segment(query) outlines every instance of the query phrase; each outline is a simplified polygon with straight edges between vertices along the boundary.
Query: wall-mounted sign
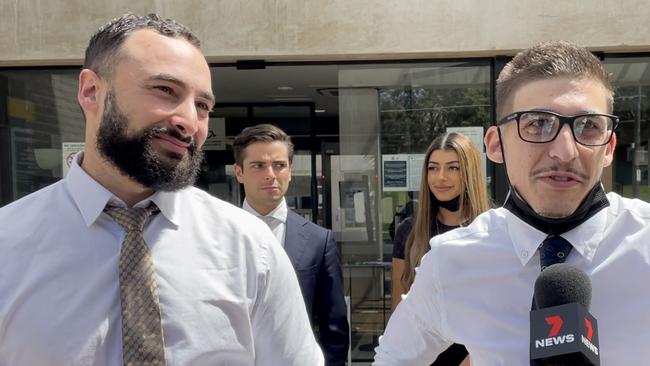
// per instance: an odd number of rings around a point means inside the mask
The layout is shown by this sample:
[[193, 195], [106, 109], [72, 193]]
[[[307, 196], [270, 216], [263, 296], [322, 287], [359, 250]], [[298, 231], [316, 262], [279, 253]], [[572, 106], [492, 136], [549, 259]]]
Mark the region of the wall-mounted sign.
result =
[[420, 177], [424, 155], [422, 154], [390, 154], [382, 156], [383, 191], [419, 191]]
[[73, 159], [76, 154], [84, 149], [84, 142], [62, 142], [62, 147], [61, 151], [62, 159], [62, 175], [66, 176], [68, 172], [73, 161]]
[[484, 152], [484, 145], [483, 141], [484, 135], [484, 130], [482, 126], [471, 126], [469, 127], [447, 127], [446, 132], [450, 133], [455, 132], [463, 134], [469, 137], [476, 146], [480, 152]]
[[208, 126], [208, 135], [206, 140], [203, 146], [203, 151], [226, 150], [225, 118], [210, 118]]

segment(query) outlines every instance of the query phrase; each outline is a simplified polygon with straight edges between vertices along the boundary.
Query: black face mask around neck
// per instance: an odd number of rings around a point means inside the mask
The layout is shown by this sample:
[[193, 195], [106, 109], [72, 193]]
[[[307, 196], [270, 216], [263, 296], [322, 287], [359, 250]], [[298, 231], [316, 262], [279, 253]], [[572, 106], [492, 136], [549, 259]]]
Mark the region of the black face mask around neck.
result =
[[595, 186], [572, 214], [563, 218], [550, 218], [544, 217], [536, 213], [524, 199], [515, 190], [511, 185], [509, 195], [503, 206], [516, 216], [528, 224], [545, 233], [551, 235], [559, 235], [572, 229], [578, 226], [593, 216], [602, 209], [610, 205], [603, 188], [599, 181]]
[[444, 208], [452, 212], [455, 212], [459, 210], [460, 206], [460, 195], [459, 195], [452, 199], [447, 201], [439, 201], [432, 193], [432, 203], [437, 206], [440, 207]]

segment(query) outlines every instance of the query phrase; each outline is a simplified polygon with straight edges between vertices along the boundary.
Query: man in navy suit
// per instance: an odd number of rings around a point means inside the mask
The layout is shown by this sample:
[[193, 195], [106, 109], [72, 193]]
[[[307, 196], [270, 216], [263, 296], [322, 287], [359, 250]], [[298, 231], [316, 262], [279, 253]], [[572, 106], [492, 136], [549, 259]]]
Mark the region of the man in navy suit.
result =
[[288, 135], [276, 126], [264, 124], [244, 129], [234, 140], [233, 147], [235, 161], [234, 168], [237, 180], [244, 185], [246, 198], [243, 204], [243, 208], [266, 222], [279, 242], [283, 246], [295, 269], [300, 285], [308, 313], [314, 327], [318, 329], [317, 337], [325, 355], [327, 365], [345, 365], [349, 343], [349, 327], [346, 313], [340, 257], [332, 232], [306, 220], [301, 216], [288, 209], [284, 197], [291, 179], [291, 166], [293, 158], [293, 145]]

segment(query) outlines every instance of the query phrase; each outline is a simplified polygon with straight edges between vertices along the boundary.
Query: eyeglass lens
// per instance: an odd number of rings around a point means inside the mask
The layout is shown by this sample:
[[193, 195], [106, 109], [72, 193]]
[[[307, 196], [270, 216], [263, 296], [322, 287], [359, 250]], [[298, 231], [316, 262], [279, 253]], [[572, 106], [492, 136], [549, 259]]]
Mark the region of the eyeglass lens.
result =
[[[549, 113], [541, 112], [527, 112], [519, 115], [519, 132], [522, 139], [532, 142], [549, 142], [555, 138], [561, 125], [561, 117]], [[613, 125], [613, 121], [610, 117], [602, 115], [584, 115], [582, 116], [572, 117], [572, 127], [575, 138], [579, 142], [588, 145], [597, 145], [606, 143], [612, 131]]]

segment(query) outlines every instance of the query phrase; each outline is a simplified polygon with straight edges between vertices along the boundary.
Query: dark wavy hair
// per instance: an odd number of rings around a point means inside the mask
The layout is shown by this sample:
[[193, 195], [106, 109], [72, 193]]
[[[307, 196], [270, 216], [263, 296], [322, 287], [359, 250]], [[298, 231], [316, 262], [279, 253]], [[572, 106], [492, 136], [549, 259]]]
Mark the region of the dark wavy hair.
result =
[[178, 37], [183, 38], [196, 47], [200, 49], [200, 41], [192, 32], [189, 28], [171, 19], [162, 19], [158, 14], [150, 14], [143, 16], [134, 15], [130, 12], [118, 18], [114, 19], [99, 29], [91, 38], [85, 52], [85, 56], [83, 68], [91, 70], [103, 77], [110, 77], [114, 71], [114, 67], [123, 55], [121, 52], [121, 47], [128, 35], [138, 30], [145, 29], [150, 29], [162, 35], [170, 37]]
[[245, 128], [240, 134], [236, 136], [233, 142], [233, 153], [236, 164], [242, 166], [245, 158], [244, 153], [245, 148], [254, 143], [260, 142], [267, 143], [278, 141], [285, 143], [288, 149], [288, 154], [289, 164], [292, 164], [294, 153], [294, 146], [290, 138], [282, 129], [270, 124], [260, 124], [255, 126]]

